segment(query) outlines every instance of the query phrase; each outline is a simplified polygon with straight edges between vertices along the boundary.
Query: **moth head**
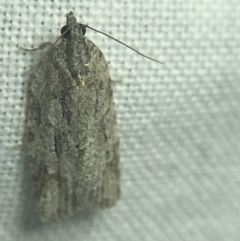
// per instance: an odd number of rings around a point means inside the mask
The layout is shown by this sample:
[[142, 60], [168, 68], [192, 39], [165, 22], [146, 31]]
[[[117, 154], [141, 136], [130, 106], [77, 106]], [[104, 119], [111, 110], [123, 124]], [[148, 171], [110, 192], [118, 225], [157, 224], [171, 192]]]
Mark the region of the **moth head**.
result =
[[75, 33], [83, 35], [85, 35], [86, 31], [86, 29], [85, 25], [77, 23], [76, 24], [66, 25], [61, 28], [61, 33], [62, 37], [66, 39], [71, 37], [71, 35], [75, 34]]

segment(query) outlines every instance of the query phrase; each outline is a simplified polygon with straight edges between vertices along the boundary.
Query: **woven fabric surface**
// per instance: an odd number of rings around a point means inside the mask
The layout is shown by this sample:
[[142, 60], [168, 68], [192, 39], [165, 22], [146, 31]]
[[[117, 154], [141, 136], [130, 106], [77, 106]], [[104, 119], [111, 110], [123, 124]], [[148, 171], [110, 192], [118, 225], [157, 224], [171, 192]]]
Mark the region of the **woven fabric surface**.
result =
[[[1, 27], [0, 50], [0, 194], [0, 241], [63, 241], [67, 240], [102, 241], [155, 241], [159, 240], [166, 241], [240, 241], [240, 67], [240, 0], [232, 0], [198, 1], [194, 0], [102, 1], [60, 1], [10, 0], [1, 2], [0, 13]], [[121, 40], [145, 54], [164, 62], [164, 66], [148, 60], [106, 37], [90, 30], [86, 34], [94, 43], [100, 47], [109, 63], [112, 79], [121, 81], [114, 84], [114, 97], [117, 110], [121, 144], [122, 198], [116, 207], [100, 212], [81, 211], [72, 217], [59, 223], [41, 223], [34, 206], [34, 198], [25, 145], [27, 90], [31, 75], [21, 75], [37, 63], [46, 50], [27, 52], [20, 50], [18, 46], [35, 47], [46, 41], [54, 42], [66, 20], [65, 16], [71, 9], [80, 23], [86, 23]]]

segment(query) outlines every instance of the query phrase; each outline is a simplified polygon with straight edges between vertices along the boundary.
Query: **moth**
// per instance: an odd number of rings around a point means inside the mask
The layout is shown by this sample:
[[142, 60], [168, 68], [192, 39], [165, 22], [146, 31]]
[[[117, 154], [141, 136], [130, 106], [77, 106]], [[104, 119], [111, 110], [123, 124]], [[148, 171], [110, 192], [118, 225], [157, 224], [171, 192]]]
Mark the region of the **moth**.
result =
[[[111, 38], [133, 50], [143, 56], [162, 64], [161, 62], [146, 56], [120, 41], [87, 25], [78, 23], [73, 13], [69, 12], [66, 16], [66, 25], [62, 27], [60, 36], [39, 62], [32, 76], [29, 89], [27, 123], [28, 121], [28, 154], [34, 181], [37, 203], [37, 207], [40, 217], [44, 221], [52, 220], [57, 221], [72, 215], [79, 209], [86, 207], [98, 210], [114, 207], [121, 196], [119, 159], [119, 142], [116, 112], [113, 99], [113, 93], [111, 85], [112, 80], [109, 74], [108, 66], [102, 51], [90, 40], [85, 36], [86, 28], [90, 28]], [[44, 47], [50, 42], [42, 44], [39, 48]], [[60, 38], [62, 43], [56, 44]]]
[[28, 154], [34, 182], [38, 212], [42, 220], [59, 220], [72, 215], [78, 210], [84, 207], [96, 209], [104, 209], [113, 207], [121, 196], [119, 161], [119, 140], [117, 128], [116, 111], [114, 106], [112, 86], [107, 63], [101, 50], [90, 40], [85, 36], [86, 26], [77, 22], [74, 13], [70, 12], [66, 15], [67, 19], [66, 24], [61, 31], [61, 43], [52, 47], [43, 58], [34, 72], [30, 83], [28, 101]]

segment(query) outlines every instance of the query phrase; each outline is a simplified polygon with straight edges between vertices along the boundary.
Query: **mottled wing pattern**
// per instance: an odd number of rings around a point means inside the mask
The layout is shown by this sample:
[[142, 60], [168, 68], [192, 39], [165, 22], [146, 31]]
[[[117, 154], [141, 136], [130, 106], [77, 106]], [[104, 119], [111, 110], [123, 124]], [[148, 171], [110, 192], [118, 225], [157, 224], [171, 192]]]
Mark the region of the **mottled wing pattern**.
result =
[[114, 206], [120, 197], [119, 148], [119, 139], [117, 135], [117, 129], [116, 116], [111, 85], [111, 81], [106, 61], [100, 49], [84, 36], [78, 36], [64, 41], [49, 52], [38, 68], [30, 84], [28, 112], [28, 151], [35, 184], [38, 211], [42, 220], [58, 220], [70, 215], [77, 210], [85, 206], [100, 209], [108, 208]]

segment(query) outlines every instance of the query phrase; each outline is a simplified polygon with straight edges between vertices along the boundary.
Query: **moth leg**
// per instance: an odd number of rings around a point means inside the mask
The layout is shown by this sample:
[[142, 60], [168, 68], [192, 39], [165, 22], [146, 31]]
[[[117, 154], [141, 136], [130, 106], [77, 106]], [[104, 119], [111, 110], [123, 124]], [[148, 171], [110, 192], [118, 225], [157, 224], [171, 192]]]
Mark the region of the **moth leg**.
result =
[[41, 50], [49, 46], [53, 46], [54, 44], [49, 41], [47, 42], [45, 42], [39, 45], [38, 47], [29, 49], [24, 47], [20, 46], [20, 50], [21, 49], [25, 51], [34, 51]]
[[21, 75], [23, 76], [30, 72], [34, 70], [34, 69], [37, 70], [43, 59], [46, 55], [52, 48], [53, 46], [54, 48], [54, 44], [49, 41], [47, 42], [45, 42], [41, 44], [36, 48], [29, 49], [22, 47], [19, 48], [25, 51], [34, 51], [43, 49], [47, 47], [47, 46], [51, 46], [48, 50], [44, 55], [35, 66], [26, 72]]
[[123, 81], [121, 80], [112, 80], [111, 78], [111, 83], [113, 84], [117, 84]]
[[[111, 83], [114, 84], [122, 82], [122, 79], [115, 79], [117, 80], [111, 79]], [[110, 61], [107, 62], [108, 66], [110, 65]]]

